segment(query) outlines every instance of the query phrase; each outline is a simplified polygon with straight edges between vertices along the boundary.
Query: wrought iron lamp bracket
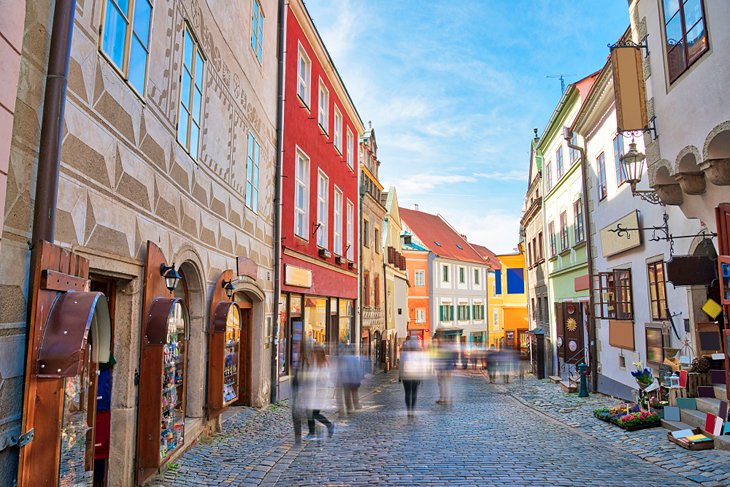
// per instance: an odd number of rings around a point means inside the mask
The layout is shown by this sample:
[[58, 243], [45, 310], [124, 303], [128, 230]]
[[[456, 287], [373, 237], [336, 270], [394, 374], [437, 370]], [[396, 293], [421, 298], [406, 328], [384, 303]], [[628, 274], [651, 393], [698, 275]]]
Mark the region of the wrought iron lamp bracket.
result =
[[642, 129], [638, 130], [623, 130], [620, 128], [617, 129], [617, 134], [619, 134], [625, 138], [631, 138], [632, 140], [648, 132], [651, 133], [651, 140], [657, 140], [658, 136], [656, 125], [656, 117], [654, 116], [650, 118], [646, 127]]
[[629, 48], [644, 49], [644, 57], [648, 57], [650, 53], [648, 43], [648, 34], [640, 39], [640, 43], [637, 43], [629, 39], [620, 41], [614, 44], [608, 44], [609, 49], [612, 50], [618, 48]]
[[658, 226], [627, 228], [620, 223], [616, 224], [615, 228], [609, 229], [610, 232], [614, 233], [619, 237], [623, 237], [630, 238], [630, 232], [635, 231], [651, 231], [652, 235], [649, 241], [665, 241], [669, 242], [670, 248], [670, 258], [673, 256], [674, 240], [678, 239], [702, 237], [708, 239], [717, 237], [717, 233], [708, 231], [704, 228], [696, 234], [686, 235], [674, 235], [670, 233], [668, 224], [669, 216], [666, 212], [663, 216], [663, 224]]

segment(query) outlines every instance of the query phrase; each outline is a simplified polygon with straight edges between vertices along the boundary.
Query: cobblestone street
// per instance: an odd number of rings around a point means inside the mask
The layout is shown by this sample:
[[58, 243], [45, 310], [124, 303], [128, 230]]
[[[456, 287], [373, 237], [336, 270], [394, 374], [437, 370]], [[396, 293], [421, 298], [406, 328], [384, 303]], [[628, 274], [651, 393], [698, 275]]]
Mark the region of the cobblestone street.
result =
[[[294, 445], [289, 408], [283, 405], [261, 412], [243, 407], [225, 422], [222, 433], [191, 448], [153, 485], [476, 485], [698, 485], [724, 485], [720, 464], [730, 459], [726, 451], [688, 452], [668, 443], [663, 429], [641, 431], [627, 434], [592, 418], [589, 409], [614, 400], [600, 396], [592, 396], [586, 405], [556, 391], [557, 386], [529, 379], [523, 384], [489, 385], [480, 373], [470, 371], [454, 377], [455, 405], [450, 408], [435, 404], [437, 389], [435, 381], [426, 381], [419, 391], [416, 419], [409, 422], [406, 416], [402, 388], [395, 373], [378, 375], [368, 380], [363, 388], [363, 410], [348, 418], [338, 420], [334, 438]], [[709, 459], [718, 468], [702, 469], [701, 459]], [[652, 455], [644, 450], [653, 446]]]

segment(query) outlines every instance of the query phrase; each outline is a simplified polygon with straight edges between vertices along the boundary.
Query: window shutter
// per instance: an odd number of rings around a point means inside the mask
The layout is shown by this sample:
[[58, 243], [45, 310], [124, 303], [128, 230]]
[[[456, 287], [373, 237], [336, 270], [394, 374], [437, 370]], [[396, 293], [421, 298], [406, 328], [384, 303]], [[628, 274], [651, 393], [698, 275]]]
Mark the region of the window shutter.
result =
[[470, 308], [469, 310], [468, 304], [465, 308], [466, 312], [466, 319], [469, 320], [471, 319], [470, 312]]
[[454, 318], [454, 307], [453, 305], [449, 307], [450, 309], [450, 313], [449, 318], [452, 322]]
[[442, 305], [439, 306], [439, 311], [440, 321], [444, 321], [444, 306]]

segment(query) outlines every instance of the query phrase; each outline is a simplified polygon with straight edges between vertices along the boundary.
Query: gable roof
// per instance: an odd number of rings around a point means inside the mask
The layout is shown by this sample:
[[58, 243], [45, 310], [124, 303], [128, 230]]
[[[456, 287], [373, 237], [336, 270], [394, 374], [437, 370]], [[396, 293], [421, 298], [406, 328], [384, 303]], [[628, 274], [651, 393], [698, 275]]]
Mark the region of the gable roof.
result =
[[471, 244], [474, 249], [487, 261], [492, 270], [501, 270], [502, 265], [497, 255], [486, 247], [476, 244]]
[[477, 263], [485, 265], [485, 259], [456, 231], [440, 216], [401, 207], [399, 209], [402, 222], [408, 227], [429, 250], [438, 256], [461, 261]]

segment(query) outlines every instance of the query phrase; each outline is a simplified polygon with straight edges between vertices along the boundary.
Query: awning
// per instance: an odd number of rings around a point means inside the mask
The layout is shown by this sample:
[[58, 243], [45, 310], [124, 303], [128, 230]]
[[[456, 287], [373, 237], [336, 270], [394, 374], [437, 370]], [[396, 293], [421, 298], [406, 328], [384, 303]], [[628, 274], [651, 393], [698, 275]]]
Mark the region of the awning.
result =
[[463, 329], [459, 328], [447, 328], [441, 327], [437, 328], [433, 336], [434, 338], [445, 337], [461, 336], [463, 333]]
[[228, 315], [232, 306], [233, 306], [240, 315], [240, 308], [235, 302], [227, 301], [221, 301], [216, 305], [213, 317], [212, 330], [214, 333], [225, 332], [226, 330]]
[[529, 334], [538, 335], [545, 335], [545, 332], [543, 328], [539, 326], [536, 327], [528, 331]]
[[184, 304], [181, 298], [164, 298], [158, 297], [151, 304], [145, 320], [145, 343], [148, 345], [164, 345], [167, 341], [168, 322], [169, 318], [173, 313], [176, 303]]
[[92, 360], [98, 363], [109, 362], [111, 338], [111, 327], [107, 299], [102, 292], [79, 292], [69, 291], [58, 296], [44, 325], [37, 365], [37, 376], [43, 378], [76, 377], [81, 371], [85, 350], [91, 330], [92, 347]]

